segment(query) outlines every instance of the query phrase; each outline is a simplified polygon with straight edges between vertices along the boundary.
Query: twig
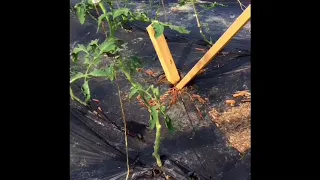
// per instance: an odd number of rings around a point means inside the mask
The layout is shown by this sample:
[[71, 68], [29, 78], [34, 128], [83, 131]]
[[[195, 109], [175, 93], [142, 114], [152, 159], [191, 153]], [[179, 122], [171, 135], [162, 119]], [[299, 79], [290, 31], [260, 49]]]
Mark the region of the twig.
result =
[[120, 103], [122, 115], [122, 117], [124, 125], [125, 141], [126, 151], [127, 171], [126, 180], [130, 179], [129, 178], [130, 171], [129, 158], [128, 149], [128, 145], [127, 130], [126, 121], [123, 105], [122, 101], [121, 96], [120, 88], [116, 78], [116, 77], [115, 75], [115, 80], [117, 87], [118, 91], [118, 95]]
[[213, 44], [207, 39], [202, 30], [202, 26], [198, 17], [198, 12], [197, 12], [194, 0], [190, 1], [192, 2], [194, 12], [197, 22], [197, 23], [200, 33], [202, 36], [204, 40], [205, 41], [211, 45]]
[[240, 0], [237, 0], [238, 4], [239, 2], [240, 8], [244, 11], [246, 8], [247, 7], [243, 5]]
[[164, 0], [161, 0], [164, 13], [165, 18], [165, 22], [167, 22], [167, 18], [164, 4]]

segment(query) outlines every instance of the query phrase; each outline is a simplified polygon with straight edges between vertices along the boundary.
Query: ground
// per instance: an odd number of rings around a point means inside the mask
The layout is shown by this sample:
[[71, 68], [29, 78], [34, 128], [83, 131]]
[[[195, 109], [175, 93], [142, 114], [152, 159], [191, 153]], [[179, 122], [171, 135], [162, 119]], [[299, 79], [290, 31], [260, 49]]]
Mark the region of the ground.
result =
[[[174, 134], [170, 134], [167, 129], [163, 127], [161, 150], [162, 159], [164, 163], [161, 172], [176, 179], [187, 179], [192, 176], [202, 179], [250, 179], [250, 139], [250, 102], [244, 102], [233, 96], [236, 92], [246, 90], [250, 93], [250, 36], [245, 28], [208, 66], [204, 72], [187, 85], [186, 92], [191, 95], [198, 95], [203, 99], [207, 99], [205, 104], [192, 100], [189, 95], [184, 94], [177, 103], [170, 108], [169, 114], [174, 123], [176, 130]], [[93, 80], [90, 85], [93, 98], [99, 100], [100, 104], [88, 109], [72, 101], [70, 119], [71, 124], [70, 135], [71, 175], [72, 179], [120, 179], [126, 174], [124, 137], [122, 128], [123, 124], [117, 89], [114, 83], [106, 80]], [[148, 129], [149, 123], [149, 113], [134, 100], [129, 100], [127, 96], [130, 86], [125, 78], [120, 76], [118, 82], [121, 88], [121, 97], [124, 102], [124, 107], [130, 133], [129, 140], [129, 155], [133, 176], [141, 176], [148, 180], [155, 173], [155, 161], [152, 155], [155, 132]], [[122, 32], [118, 35], [128, 43], [128, 49], [126, 53], [136, 55], [142, 59], [144, 71], [135, 76], [136, 80], [147, 86], [156, 82], [157, 78], [143, 73], [148, 70], [157, 75], [161, 73], [161, 66], [157, 58], [150, 40], [144, 30], [146, 26], [138, 23], [131, 24], [133, 33]], [[165, 32], [170, 49], [177, 66], [182, 74], [186, 74], [203, 55], [208, 48], [203, 44], [196, 28], [191, 25], [186, 25], [192, 30], [192, 34], [188, 36], [179, 36], [169, 31]], [[87, 43], [96, 38], [103, 41], [104, 35], [100, 32], [96, 33], [96, 26], [91, 20], [82, 27], [71, 13], [70, 17], [71, 29], [71, 46], [80, 43]], [[237, 16], [241, 11], [230, 9], [217, 10], [212, 18], [218, 25], [210, 29], [214, 31], [213, 40], [217, 39], [225, 29], [223, 25], [228, 26], [232, 20], [233, 15]], [[160, 84], [162, 94], [170, 88], [165, 84]], [[99, 107], [102, 111], [103, 117], [99, 118], [95, 113], [99, 111]], [[80, 96], [80, 88], [74, 85], [75, 92]], [[236, 100], [234, 106], [225, 102], [228, 100]], [[180, 16], [176, 15], [174, 21], [181, 24], [186, 23], [177, 20]], [[203, 48], [205, 51], [198, 51]]]

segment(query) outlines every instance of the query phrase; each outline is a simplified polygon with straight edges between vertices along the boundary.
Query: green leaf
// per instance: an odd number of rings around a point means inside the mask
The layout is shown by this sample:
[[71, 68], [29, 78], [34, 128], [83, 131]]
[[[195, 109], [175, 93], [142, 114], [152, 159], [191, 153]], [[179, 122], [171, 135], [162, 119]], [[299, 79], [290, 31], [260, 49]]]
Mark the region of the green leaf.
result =
[[87, 103], [90, 99], [91, 98], [89, 84], [88, 85], [88, 80], [86, 80], [83, 85], [82, 87], [83, 89], [84, 94], [86, 98], [85, 102]]
[[78, 61], [78, 54], [74, 53], [71, 53], [72, 62], [73, 62], [77, 63]]
[[129, 9], [127, 8], [118, 8], [120, 9], [116, 9], [113, 13], [113, 19], [114, 19], [122, 15], [128, 16]]
[[226, 7], [226, 5], [220, 3], [214, 2], [215, 3], [205, 4], [200, 4], [200, 8], [201, 7], [207, 10], [211, 10], [216, 7], [219, 6]]
[[108, 77], [112, 82], [115, 78], [115, 73], [114, 64], [110, 64], [110, 65], [107, 69], [106, 71], [110, 74], [109, 75]]
[[92, 40], [89, 45], [92, 46], [100, 46], [98, 45], [99, 39], [94, 39], [96, 40]]
[[77, 74], [72, 77], [71, 76], [70, 83], [71, 83], [77, 80], [78, 79], [86, 77], [85, 76], [83, 73], [79, 72]]
[[189, 34], [190, 32], [190, 31], [183, 27], [179, 26], [169, 25], [168, 27], [171, 29], [176, 31], [182, 34]]
[[84, 52], [88, 54], [89, 54], [85, 46], [81, 44], [78, 44], [78, 47], [77, 47], [73, 49], [73, 53], [78, 54], [80, 52]]
[[91, 72], [88, 74], [95, 77], [109, 77], [110, 75], [108, 71], [100, 70], [95, 70]]
[[139, 58], [136, 56], [132, 56], [131, 59], [132, 64], [133, 68], [136, 68], [134, 69], [139, 68], [143, 65], [142, 64], [140, 58]]
[[84, 64], [90, 64], [90, 55], [89, 54], [84, 57], [85, 61], [84, 59]]
[[111, 53], [111, 52], [116, 50], [117, 48], [116, 43], [115, 45], [116, 39], [114, 38], [109, 38], [108, 40], [103, 43], [99, 46], [100, 50], [100, 54], [105, 53]]
[[134, 87], [133, 88], [132, 86], [131, 91], [129, 95], [129, 99], [130, 99], [135, 95], [138, 93], [139, 89]]
[[97, 65], [102, 61], [101, 56], [94, 58], [93, 64], [96, 65]]
[[157, 110], [157, 106], [153, 106], [149, 109], [151, 110], [150, 123], [150, 128], [151, 130], [154, 129], [156, 122], [159, 118], [159, 114]]
[[161, 106], [160, 109], [163, 114], [164, 114], [166, 110], [166, 106]]
[[133, 17], [134, 18], [129, 20], [133, 21], [131, 20], [136, 20], [144, 22], [150, 22], [151, 21], [149, 17], [144, 13], [136, 13], [132, 15]]
[[173, 133], [175, 130], [172, 124], [172, 122], [171, 118], [168, 118], [170, 117], [166, 115], [165, 118], [166, 127], [167, 127], [170, 133]]
[[99, 16], [98, 21], [98, 25], [97, 32], [98, 32], [102, 21], [107, 15], [108, 14], [103, 14]]
[[159, 99], [160, 97], [160, 95], [159, 88], [156, 88], [152, 87], [152, 91], [156, 98]]
[[152, 24], [153, 27], [155, 31], [155, 38], [157, 39], [162, 35], [163, 35], [164, 30], [164, 26], [156, 22]]
[[155, 119], [154, 121], [151, 114], [150, 116], [150, 127], [149, 127], [152, 131], [155, 127], [155, 123], [156, 125]]
[[95, 4], [93, 3], [92, 0], [87, 0], [87, 3], [91, 5]]
[[86, 6], [84, 3], [80, 3], [75, 6], [77, 16], [81, 24], [84, 24], [85, 20]]
[[178, 3], [181, 7], [182, 6], [186, 4], [187, 0], [179, 0]]

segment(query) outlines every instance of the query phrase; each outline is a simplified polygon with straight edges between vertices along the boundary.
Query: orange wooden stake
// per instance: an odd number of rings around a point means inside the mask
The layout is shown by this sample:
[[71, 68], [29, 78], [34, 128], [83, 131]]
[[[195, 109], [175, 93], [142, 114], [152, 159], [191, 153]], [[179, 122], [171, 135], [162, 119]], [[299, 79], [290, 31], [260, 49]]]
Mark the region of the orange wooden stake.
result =
[[180, 79], [180, 77], [177, 69], [170, 51], [167, 43], [165, 39], [164, 35], [162, 35], [158, 38], [156, 40], [155, 36], [155, 32], [153, 27], [151, 26], [153, 25], [149, 25], [147, 28], [148, 33], [152, 42], [163, 69], [167, 79], [169, 82], [175, 85]]
[[250, 19], [251, 17], [251, 5], [249, 5], [243, 12], [227, 30], [218, 40], [208, 51], [197, 63], [187, 74], [176, 86], [176, 88], [181, 89], [197, 75], [200, 70], [204, 67], [218, 54], [220, 50], [228, 44], [228, 43], [237, 33]]

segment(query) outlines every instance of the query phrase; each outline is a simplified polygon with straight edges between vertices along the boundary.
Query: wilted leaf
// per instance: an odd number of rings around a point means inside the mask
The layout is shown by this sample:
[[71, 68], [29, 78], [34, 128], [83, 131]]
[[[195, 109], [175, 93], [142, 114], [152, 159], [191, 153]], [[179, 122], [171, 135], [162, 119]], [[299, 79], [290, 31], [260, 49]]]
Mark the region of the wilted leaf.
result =
[[139, 90], [138, 88], [132, 87], [131, 91], [129, 95], [129, 99], [130, 99], [135, 95], [136, 95]]
[[123, 15], [127, 16], [129, 11], [129, 9], [127, 8], [118, 8], [120, 9], [116, 9], [113, 14], [113, 19], [117, 18], [119, 16]]
[[155, 37], [156, 39], [160, 37], [162, 35], [163, 35], [164, 30], [164, 26], [157, 22], [154, 22], [152, 25], [155, 31]]
[[90, 99], [91, 98], [89, 85], [87, 80], [86, 80], [83, 85], [82, 87], [83, 89], [84, 94], [86, 98], [85, 102], [88, 102]]
[[86, 6], [84, 3], [80, 3], [75, 6], [77, 16], [81, 24], [84, 24], [85, 20]]
[[85, 77], [85, 75], [83, 73], [79, 72], [71, 78], [70, 83], [71, 83], [75, 81], [78, 79]]
[[98, 21], [98, 25], [97, 32], [98, 32], [102, 21], [107, 15], [108, 14], [103, 14], [99, 16]]
[[165, 120], [166, 126], [171, 134], [172, 133], [173, 133], [175, 129], [174, 128], [172, 124], [172, 121], [170, 117], [169, 116], [165, 116]]

